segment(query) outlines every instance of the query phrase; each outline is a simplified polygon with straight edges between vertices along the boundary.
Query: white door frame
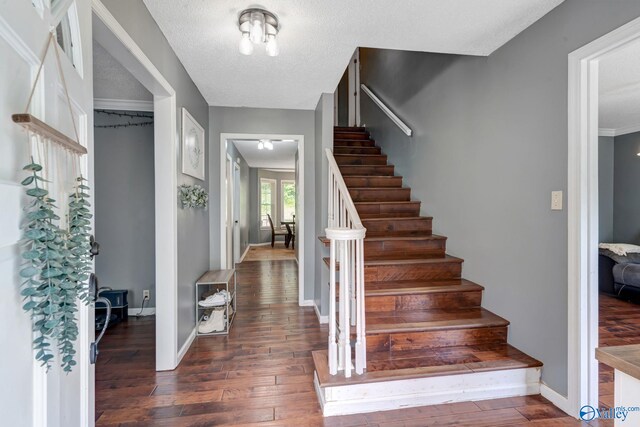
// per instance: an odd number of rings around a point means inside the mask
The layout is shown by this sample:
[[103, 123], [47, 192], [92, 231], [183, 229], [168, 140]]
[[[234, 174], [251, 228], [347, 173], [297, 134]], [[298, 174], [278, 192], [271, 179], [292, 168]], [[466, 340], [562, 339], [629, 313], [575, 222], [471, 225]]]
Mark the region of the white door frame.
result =
[[598, 365], [594, 355], [598, 342], [598, 157], [598, 68], [600, 59], [627, 44], [640, 41], [640, 17], [569, 54], [568, 95], [568, 298], [568, 394], [566, 411], [577, 417], [580, 408], [585, 404], [598, 408]]
[[232, 227], [233, 245], [234, 250], [233, 255], [234, 264], [240, 262], [241, 254], [240, 248], [241, 244], [240, 239], [240, 226], [239, 222], [240, 220], [239, 216], [240, 208], [240, 175], [241, 173], [240, 166], [237, 161], [233, 161], [233, 195], [232, 199], [233, 207]]
[[298, 145], [299, 161], [299, 169], [298, 173], [299, 179], [297, 191], [297, 202], [302, 214], [297, 219], [296, 227], [298, 231], [296, 237], [298, 248], [298, 286], [299, 288], [298, 299], [299, 306], [310, 305], [304, 298], [304, 273], [305, 267], [304, 260], [305, 255], [304, 244], [305, 240], [304, 229], [305, 220], [304, 197], [304, 135], [278, 134], [256, 134], [234, 133], [220, 133], [220, 202], [220, 266], [226, 265], [226, 234], [224, 218], [226, 210], [227, 193], [227, 188], [225, 184], [225, 164], [227, 156], [227, 145], [231, 140], [238, 139], [263, 139], [296, 140]]
[[225, 249], [227, 255], [226, 259], [227, 263], [223, 268], [235, 268], [234, 257], [234, 250], [233, 246], [234, 242], [233, 233], [234, 209], [233, 196], [234, 198], [234, 183], [233, 166], [234, 162], [231, 156], [227, 153], [225, 165], [226, 197], [225, 206], [226, 207], [225, 214], [225, 224], [226, 242], [227, 244]]
[[[94, 38], [154, 95], [154, 146], [155, 194], [156, 322], [156, 371], [171, 370], [177, 366], [178, 360], [177, 331], [177, 158], [178, 143], [177, 130], [176, 97], [174, 89], [136, 43], [103, 4], [100, 0], [92, 0]], [[93, 169], [94, 157], [90, 154], [90, 168]]]

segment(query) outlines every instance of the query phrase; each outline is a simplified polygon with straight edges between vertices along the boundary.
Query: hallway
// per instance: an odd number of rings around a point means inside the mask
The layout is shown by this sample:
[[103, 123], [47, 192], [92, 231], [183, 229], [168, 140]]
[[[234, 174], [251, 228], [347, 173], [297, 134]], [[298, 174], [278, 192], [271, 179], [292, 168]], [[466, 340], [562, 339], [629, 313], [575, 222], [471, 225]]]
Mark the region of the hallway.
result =
[[313, 308], [297, 306], [297, 266], [295, 261], [255, 261], [238, 264], [238, 313], [229, 337], [204, 337], [196, 340], [178, 368], [170, 372], [154, 372], [153, 331], [151, 319], [130, 319], [128, 324], [115, 327], [106, 338], [97, 371], [96, 413], [98, 426], [209, 426], [225, 424], [268, 426], [417, 426], [442, 425], [458, 426], [539, 425], [585, 425], [567, 416], [540, 396], [533, 396], [443, 405], [323, 419], [313, 386], [313, 364], [310, 350], [326, 348], [327, 327], [319, 327]]

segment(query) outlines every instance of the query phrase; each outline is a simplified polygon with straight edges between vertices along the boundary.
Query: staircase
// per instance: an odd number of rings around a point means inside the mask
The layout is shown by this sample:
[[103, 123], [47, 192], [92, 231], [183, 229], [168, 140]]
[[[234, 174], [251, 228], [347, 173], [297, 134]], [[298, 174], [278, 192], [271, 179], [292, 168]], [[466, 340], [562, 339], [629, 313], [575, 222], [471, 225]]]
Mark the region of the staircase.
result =
[[[394, 168], [363, 127], [335, 127], [334, 132], [334, 157], [366, 231], [364, 254], [366, 341], [366, 373], [347, 378], [343, 375], [330, 375], [327, 366], [327, 350], [314, 351], [315, 385], [325, 416], [349, 414], [461, 401], [478, 400], [539, 393], [540, 372], [542, 364], [507, 343], [509, 321], [481, 307], [483, 287], [461, 277], [463, 260], [446, 254], [446, 237], [432, 234], [432, 218], [420, 216], [420, 201], [411, 201], [411, 189], [402, 186], [402, 176], [394, 176]], [[330, 242], [324, 237], [319, 237], [326, 245]]]

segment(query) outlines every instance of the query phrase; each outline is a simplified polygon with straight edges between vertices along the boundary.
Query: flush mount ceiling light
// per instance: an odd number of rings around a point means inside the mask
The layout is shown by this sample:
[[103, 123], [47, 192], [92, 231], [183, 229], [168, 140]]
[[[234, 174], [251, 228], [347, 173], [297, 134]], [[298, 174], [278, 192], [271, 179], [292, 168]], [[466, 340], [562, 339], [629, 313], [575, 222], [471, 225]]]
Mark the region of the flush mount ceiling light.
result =
[[254, 44], [260, 44], [264, 43], [267, 55], [272, 56], [278, 56], [279, 50], [276, 39], [278, 32], [278, 21], [275, 15], [263, 9], [251, 8], [253, 9], [247, 9], [241, 12], [239, 18], [239, 28], [242, 34], [239, 46], [240, 53], [246, 55], [253, 54]]
[[271, 141], [267, 139], [262, 139], [264, 140], [259, 140], [257, 147], [260, 150], [262, 150], [266, 148], [268, 150], [273, 150], [274, 147], [272, 141]]

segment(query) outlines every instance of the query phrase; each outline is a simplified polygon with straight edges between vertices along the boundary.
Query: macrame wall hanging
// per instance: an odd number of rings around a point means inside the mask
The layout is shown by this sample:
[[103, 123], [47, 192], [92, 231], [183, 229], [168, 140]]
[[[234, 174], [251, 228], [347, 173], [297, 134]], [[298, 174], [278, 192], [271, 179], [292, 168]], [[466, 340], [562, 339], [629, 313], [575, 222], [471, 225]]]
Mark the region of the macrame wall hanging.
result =
[[[22, 266], [20, 270], [23, 309], [30, 314], [33, 325], [35, 359], [49, 370], [57, 359], [64, 372], [70, 372], [76, 364], [76, 354], [75, 345], [79, 332], [77, 321], [78, 303], [90, 303], [87, 282], [91, 270], [90, 251], [91, 217], [89, 199], [89, 189], [81, 171], [81, 156], [88, 152], [80, 143], [71, 102], [61, 64], [58, 44], [52, 31], [46, 43], [39, 68], [29, 96], [25, 113], [12, 115], [13, 121], [23, 127], [28, 135], [29, 159], [24, 169], [26, 176], [22, 182], [28, 197], [24, 221], [22, 225], [23, 237]], [[57, 67], [66, 98], [76, 140], [71, 138], [28, 113], [47, 54], [53, 44]]]

